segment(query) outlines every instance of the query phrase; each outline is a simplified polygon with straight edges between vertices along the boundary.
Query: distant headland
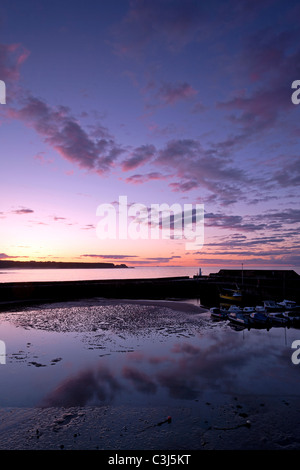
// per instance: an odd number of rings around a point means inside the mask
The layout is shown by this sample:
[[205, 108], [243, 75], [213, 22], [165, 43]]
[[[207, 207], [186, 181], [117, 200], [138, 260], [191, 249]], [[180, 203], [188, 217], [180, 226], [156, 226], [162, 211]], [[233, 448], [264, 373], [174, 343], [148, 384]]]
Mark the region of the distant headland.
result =
[[125, 264], [103, 263], [75, 262], [67, 262], [45, 261], [24, 261], [4, 260], [0, 260], [0, 269], [13, 268], [48, 269], [96, 269], [119, 268], [129, 268]]

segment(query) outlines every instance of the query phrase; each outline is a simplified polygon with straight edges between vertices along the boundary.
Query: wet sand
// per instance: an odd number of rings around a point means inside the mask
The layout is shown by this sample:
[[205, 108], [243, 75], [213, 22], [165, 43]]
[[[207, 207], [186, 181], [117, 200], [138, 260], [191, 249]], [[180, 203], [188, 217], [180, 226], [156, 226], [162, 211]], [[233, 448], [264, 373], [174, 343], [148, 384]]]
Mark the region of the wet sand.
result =
[[166, 409], [143, 407], [89, 407], [30, 409], [2, 409], [0, 426], [1, 450], [137, 450], [172, 450], [187, 451], [210, 450], [299, 450], [300, 446], [299, 430], [300, 414], [298, 398], [289, 397], [290, 400], [269, 398], [263, 397], [236, 398], [226, 405], [218, 406], [208, 402], [199, 407], [199, 413], [192, 412], [187, 408], [167, 410], [171, 413], [171, 422], [167, 422]]
[[[181, 406], [152, 405], [146, 403], [138, 404], [105, 404], [98, 406], [2, 407], [0, 413], [0, 450], [175, 450], [179, 451], [212, 450], [300, 450], [300, 411], [299, 390], [285, 395], [274, 395], [270, 389], [270, 394], [243, 394], [233, 393], [225, 399], [219, 399], [217, 394], [205, 399], [193, 398], [191, 407], [185, 400]], [[72, 313], [72, 308], [103, 305], [103, 307], [132, 305], [151, 308], [151, 314], [145, 318], [128, 317], [126, 308], [123, 317], [121, 310], [118, 319], [111, 315], [105, 315], [105, 332], [114, 331], [124, 339], [128, 335], [149, 335], [151, 331], [163, 336], [178, 335], [184, 334], [190, 336], [217, 328], [225, 328], [222, 324], [217, 325], [212, 323], [206, 310], [190, 303], [173, 301], [153, 301], [90, 299], [86, 301], [51, 304], [33, 311], [29, 308], [21, 312], [2, 312], [0, 321], [11, 321], [20, 328], [57, 330], [74, 334], [82, 331], [88, 336], [94, 334], [96, 317], [91, 308], [89, 320], [80, 324], [77, 320], [68, 323], [66, 319], [57, 324], [51, 316], [51, 312], [67, 307]]]

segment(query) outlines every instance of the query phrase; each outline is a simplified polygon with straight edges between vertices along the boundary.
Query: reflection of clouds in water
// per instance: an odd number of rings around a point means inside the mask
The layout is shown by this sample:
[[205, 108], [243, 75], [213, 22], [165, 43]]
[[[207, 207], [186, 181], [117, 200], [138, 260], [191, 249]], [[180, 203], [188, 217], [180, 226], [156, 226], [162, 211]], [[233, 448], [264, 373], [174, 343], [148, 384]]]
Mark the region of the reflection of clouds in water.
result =
[[[154, 347], [155, 354], [138, 351], [115, 357], [109, 368], [102, 365], [86, 371], [68, 379], [57, 388], [44, 402], [45, 406], [78, 406], [104, 404], [120, 397], [120, 392], [129, 392], [134, 399], [133, 393], [145, 394], [159, 397], [159, 392], [167, 392], [169, 398], [178, 399], [194, 400], [199, 397], [205, 392], [214, 390], [220, 393], [232, 393], [245, 392], [254, 394], [263, 391], [268, 391], [270, 376], [275, 386], [282, 387], [290, 381], [283, 379], [290, 373], [288, 365], [292, 362], [281, 348], [272, 348], [268, 342], [259, 337], [253, 341], [241, 341], [241, 337], [235, 334], [231, 335], [227, 333], [223, 335], [212, 335], [197, 339], [198, 343], [183, 341], [173, 344], [167, 355], [165, 349], [160, 357]], [[278, 377], [282, 379], [278, 385]]]
[[156, 385], [154, 380], [150, 379], [148, 375], [142, 372], [135, 368], [124, 367], [123, 372], [123, 377], [127, 379], [133, 384], [135, 389], [141, 392], [148, 394], [153, 394], [155, 393], [157, 389], [157, 385]]
[[74, 377], [67, 379], [58, 387], [43, 401], [42, 405], [47, 407], [52, 406], [83, 406], [112, 401], [115, 396], [115, 394], [121, 390], [121, 385], [115, 378], [109, 369], [102, 366], [97, 367], [99, 368], [86, 370], [81, 372]]

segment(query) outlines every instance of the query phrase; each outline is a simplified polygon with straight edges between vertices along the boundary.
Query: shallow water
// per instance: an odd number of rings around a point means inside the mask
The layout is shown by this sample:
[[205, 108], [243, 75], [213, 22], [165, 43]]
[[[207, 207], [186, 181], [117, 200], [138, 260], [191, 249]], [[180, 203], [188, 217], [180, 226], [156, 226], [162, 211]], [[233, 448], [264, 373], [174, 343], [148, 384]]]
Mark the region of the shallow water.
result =
[[172, 310], [162, 306], [121, 304], [86, 305], [72, 303], [0, 314], [0, 338], [6, 349], [5, 363], [0, 364], [0, 407], [59, 407], [116, 405], [157, 406], [196, 406], [199, 400], [227, 401], [229, 396], [237, 395], [300, 396], [299, 377], [300, 366], [292, 363], [292, 342], [300, 337], [300, 330], [273, 327], [269, 330], [234, 331], [226, 322], [212, 322], [208, 314], [197, 314]]

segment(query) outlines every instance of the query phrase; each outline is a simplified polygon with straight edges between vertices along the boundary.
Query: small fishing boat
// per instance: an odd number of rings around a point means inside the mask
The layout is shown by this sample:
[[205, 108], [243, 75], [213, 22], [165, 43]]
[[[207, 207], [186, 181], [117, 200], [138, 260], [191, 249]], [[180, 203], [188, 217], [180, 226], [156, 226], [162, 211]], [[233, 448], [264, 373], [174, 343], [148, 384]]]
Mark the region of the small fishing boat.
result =
[[244, 314], [248, 314], [249, 315], [255, 311], [255, 307], [249, 306], [247, 306], [243, 308], [243, 312]]
[[231, 312], [229, 313], [228, 314], [228, 319], [231, 323], [246, 327], [249, 327], [250, 325], [250, 320], [248, 315], [245, 315], [241, 312]]
[[293, 311], [289, 310], [290, 311], [286, 311], [282, 314], [284, 318], [288, 319], [289, 323], [293, 326], [298, 327], [300, 326], [300, 315], [297, 311]]
[[233, 301], [238, 302], [242, 300], [242, 294], [240, 290], [238, 289], [233, 289], [223, 288], [220, 293], [219, 295], [221, 299], [229, 301]]
[[284, 316], [282, 312], [268, 312], [267, 315], [269, 319], [273, 325], [279, 325], [283, 326], [285, 325], [289, 325], [291, 322], [290, 318], [288, 316]]
[[263, 304], [265, 311], [270, 312], [279, 312], [283, 310], [283, 307], [274, 301], [272, 300], [267, 300], [263, 301]]
[[211, 315], [214, 319], [223, 320], [223, 319], [227, 319], [227, 310], [221, 310], [221, 309], [217, 307], [213, 307], [209, 309], [211, 310], [210, 311]]
[[255, 308], [255, 312], [260, 313], [266, 313], [266, 311], [264, 307], [264, 306], [257, 305]]
[[239, 306], [234, 305], [230, 305], [228, 309], [228, 312], [231, 313], [242, 313], [243, 311], [243, 309]]
[[297, 305], [295, 301], [285, 300], [281, 301], [283, 302], [278, 302], [278, 305], [284, 309], [286, 311], [299, 311], [300, 313], [300, 305]]
[[259, 309], [250, 314], [250, 320], [252, 324], [260, 326], [263, 325], [267, 325], [269, 322], [268, 316], [265, 313], [265, 312]]

